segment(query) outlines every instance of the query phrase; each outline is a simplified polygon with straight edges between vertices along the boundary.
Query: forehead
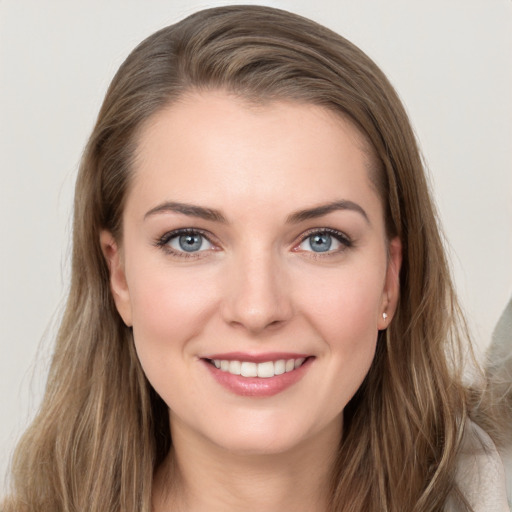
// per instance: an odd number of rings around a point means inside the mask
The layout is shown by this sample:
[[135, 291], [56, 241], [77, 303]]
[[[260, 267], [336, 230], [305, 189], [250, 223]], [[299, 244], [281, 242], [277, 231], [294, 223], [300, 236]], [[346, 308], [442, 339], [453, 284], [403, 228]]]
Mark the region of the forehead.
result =
[[351, 122], [333, 111], [314, 105], [281, 100], [266, 102], [251, 102], [222, 91], [190, 93], [156, 113], [139, 132], [134, 171], [133, 190], [172, 195], [172, 200], [190, 200], [192, 192], [209, 202], [218, 205], [229, 199], [241, 199], [254, 203], [257, 199], [275, 201], [279, 194], [287, 193], [280, 201], [294, 197], [298, 200], [313, 202], [338, 199], [336, 190], [373, 189], [371, 161], [366, 140]]
[[[288, 121], [294, 121], [300, 117], [304, 122], [302, 126], [306, 129], [313, 124], [322, 124], [329, 127], [338, 132], [342, 131], [345, 138], [350, 138], [352, 143], [360, 149], [368, 158], [368, 164], [373, 163], [374, 149], [368, 139], [361, 131], [347, 114], [342, 111], [324, 107], [313, 103], [303, 102], [290, 98], [272, 98], [244, 96], [220, 89], [202, 91], [194, 89], [185, 93], [154, 113], [139, 129], [136, 137], [137, 151], [139, 157], [144, 151], [144, 147], [150, 138], [154, 137], [156, 131], [160, 131], [165, 124], [173, 123], [177, 128], [185, 115], [188, 119], [187, 123], [189, 128], [195, 123], [194, 129], [200, 129], [203, 124], [208, 129], [206, 122], [212, 127], [220, 126], [224, 122], [228, 124], [237, 121], [239, 126], [246, 125], [250, 118], [255, 127], [258, 120], [272, 117], [284, 128]], [[234, 113], [244, 114], [235, 119]], [[283, 130], [281, 136], [286, 135]]]

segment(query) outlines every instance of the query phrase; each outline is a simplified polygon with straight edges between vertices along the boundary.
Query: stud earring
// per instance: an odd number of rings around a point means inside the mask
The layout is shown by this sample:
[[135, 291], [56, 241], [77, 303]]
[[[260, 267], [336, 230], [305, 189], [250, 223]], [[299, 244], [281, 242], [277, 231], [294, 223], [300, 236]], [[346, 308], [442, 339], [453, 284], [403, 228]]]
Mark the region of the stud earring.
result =
[[388, 316], [386, 312], [383, 312], [382, 316], [385, 321], [387, 320]]

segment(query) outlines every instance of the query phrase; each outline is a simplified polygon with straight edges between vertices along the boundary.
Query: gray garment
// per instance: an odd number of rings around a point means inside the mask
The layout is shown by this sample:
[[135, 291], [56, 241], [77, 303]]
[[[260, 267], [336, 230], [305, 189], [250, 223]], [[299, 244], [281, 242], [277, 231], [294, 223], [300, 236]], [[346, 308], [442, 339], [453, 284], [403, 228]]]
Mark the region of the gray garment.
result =
[[[493, 333], [491, 343], [487, 355], [487, 371], [499, 389], [500, 393], [504, 396], [508, 396], [507, 402], [512, 405], [512, 298], [511, 298], [499, 320]], [[512, 509], [512, 424], [507, 435], [510, 437], [509, 446], [504, 448], [500, 454], [503, 460], [505, 468], [509, 505]]]
[[[456, 476], [456, 482], [460, 490], [475, 512], [511, 512], [507, 501], [503, 463], [494, 444], [488, 435], [476, 424], [468, 420], [462, 446], [458, 456]], [[445, 512], [458, 512], [460, 508], [455, 499], [449, 499], [445, 508]]]
[[487, 370], [493, 374], [502, 374], [504, 379], [506, 379], [509, 385], [509, 392], [512, 385], [512, 299], [511, 297], [494, 330], [489, 348], [487, 353], [488, 359]]
[[[458, 457], [456, 481], [461, 492], [476, 512], [509, 512], [512, 508], [512, 424], [510, 428], [510, 445], [499, 453], [490, 437], [475, 423], [468, 421], [462, 447]], [[486, 371], [498, 388], [499, 393], [512, 398], [512, 298], [500, 318], [492, 337], [491, 343], [487, 352]], [[457, 504], [456, 499], [450, 498], [447, 503], [445, 512], [458, 512], [460, 508]]]

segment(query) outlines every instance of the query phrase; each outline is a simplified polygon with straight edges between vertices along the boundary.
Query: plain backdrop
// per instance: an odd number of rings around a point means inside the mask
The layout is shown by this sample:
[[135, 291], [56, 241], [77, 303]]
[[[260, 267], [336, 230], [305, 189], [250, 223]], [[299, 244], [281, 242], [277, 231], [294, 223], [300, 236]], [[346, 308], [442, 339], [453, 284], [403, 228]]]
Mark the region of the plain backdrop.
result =
[[[45, 382], [56, 325], [65, 296], [69, 272], [68, 259], [73, 185], [80, 156], [111, 77], [132, 48], [150, 33], [201, 8], [235, 2], [176, 0], [91, 0], [74, 2], [51, 0], [0, 0], [0, 401], [2, 416], [0, 423], [0, 478], [4, 476], [15, 441], [37, 409]], [[291, 10], [325, 24], [357, 44], [377, 62], [395, 85], [409, 112], [430, 171], [432, 185], [446, 235], [457, 287], [481, 352], [486, 348], [493, 328], [512, 291], [512, 1], [508, 0], [306, 0], [257, 2]]]

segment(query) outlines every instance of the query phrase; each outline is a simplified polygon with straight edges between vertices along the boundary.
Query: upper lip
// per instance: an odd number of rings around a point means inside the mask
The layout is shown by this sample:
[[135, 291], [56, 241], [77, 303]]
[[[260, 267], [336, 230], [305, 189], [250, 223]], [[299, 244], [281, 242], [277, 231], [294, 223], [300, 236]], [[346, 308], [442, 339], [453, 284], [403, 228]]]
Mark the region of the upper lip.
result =
[[258, 363], [262, 362], [284, 360], [304, 358], [310, 357], [312, 354], [285, 352], [272, 352], [253, 354], [241, 352], [231, 352], [227, 353], [220, 353], [212, 354], [202, 357], [202, 359], [217, 360], [226, 360], [231, 361], [231, 360], [251, 362]]

